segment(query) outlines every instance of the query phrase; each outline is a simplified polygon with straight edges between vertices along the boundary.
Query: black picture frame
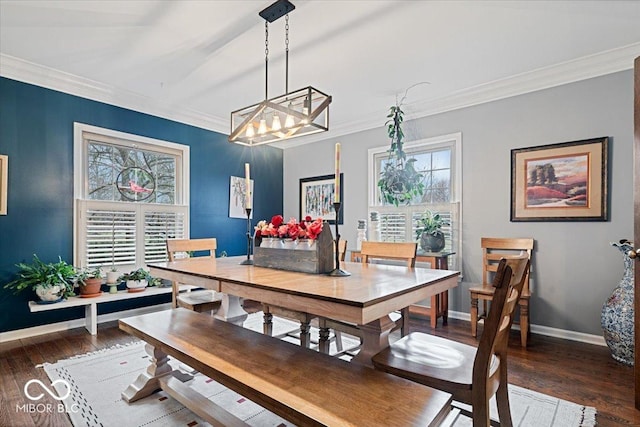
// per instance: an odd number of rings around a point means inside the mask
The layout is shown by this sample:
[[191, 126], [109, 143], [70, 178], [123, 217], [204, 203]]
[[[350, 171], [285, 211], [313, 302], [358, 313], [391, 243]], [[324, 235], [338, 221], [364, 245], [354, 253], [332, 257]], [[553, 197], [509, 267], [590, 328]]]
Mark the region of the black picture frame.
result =
[[[335, 179], [335, 174], [327, 175], [299, 179], [299, 215], [301, 220], [310, 215], [314, 219], [321, 217], [330, 224], [335, 224], [336, 218], [334, 209]], [[343, 173], [340, 173], [340, 195], [341, 207], [338, 214], [338, 224], [343, 224], [344, 202], [344, 178]]]

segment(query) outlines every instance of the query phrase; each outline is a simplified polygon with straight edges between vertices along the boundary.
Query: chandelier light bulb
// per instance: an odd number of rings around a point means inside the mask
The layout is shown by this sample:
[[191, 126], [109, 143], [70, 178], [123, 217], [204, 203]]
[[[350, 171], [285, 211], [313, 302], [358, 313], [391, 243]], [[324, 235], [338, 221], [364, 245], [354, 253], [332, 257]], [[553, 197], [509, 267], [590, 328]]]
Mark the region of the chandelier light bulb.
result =
[[266, 121], [263, 117], [260, 121], [260, 122], [257, 133], [260, 135], [262, 135], [266, 133], [267, 131]]
[[278, 114], [274, 114], [273, 120], [272, 123], [272, 130], [275, 131], [280, 130], [282, 126], [281, 127], [281, 123], [280, 118]]
[[249, 123], [249, 124], [246, 131], [246, 137], [249, 138], [253, 138], [255, 135], [255, 130], [253, 124]]

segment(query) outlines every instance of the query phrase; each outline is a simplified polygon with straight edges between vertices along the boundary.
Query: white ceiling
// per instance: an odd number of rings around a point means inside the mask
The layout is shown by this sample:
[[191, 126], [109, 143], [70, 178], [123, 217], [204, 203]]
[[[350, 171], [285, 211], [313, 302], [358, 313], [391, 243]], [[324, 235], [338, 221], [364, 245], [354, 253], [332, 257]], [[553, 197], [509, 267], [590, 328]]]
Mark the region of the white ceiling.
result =
[[[635, 57], [640, 55], [640, 1], [381, 1], [293, 0], [296, 8], [290, 15], [289, 90], [311, 85], [332, 96], [330, 134], [300, 138], [302, 143], [384, 125], [387, 109], [414, 83], [429, 82], [412, 88], [404, 102], [409, 116], [417, 117], [631, 68]], [[27, 1], [0, 0], [0, 75], [189, 123], [228, 134], [230, 111], [264, 100], [264, 22], [257, 14], [272, 1], [181, 0]], [[284, 17], [270, 25], [269, 97], [284, 94]]]

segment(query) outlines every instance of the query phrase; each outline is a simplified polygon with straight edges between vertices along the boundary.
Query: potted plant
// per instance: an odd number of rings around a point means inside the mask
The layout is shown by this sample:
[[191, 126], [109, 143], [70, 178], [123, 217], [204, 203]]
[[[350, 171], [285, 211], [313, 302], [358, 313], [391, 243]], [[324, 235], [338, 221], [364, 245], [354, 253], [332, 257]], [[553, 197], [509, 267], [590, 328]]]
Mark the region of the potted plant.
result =
[[422, 215], [418, 221], [418, 226], [416, 229], [416, 237], [419, 241], [422, 249], [427, 252], [439, 252], [445, 247], [445, 237], [441, 230], [442, 226], [449, 225], [449, 222], [444, 219], [439, 213], [430, 210], [426, 210]]
[[101, 293], [100, 289], [102, 284], [102, 273], [100, 267], [96, 267], [94, 268], [87, 268], [78, 270], [77, 275], [77, 284], [80, 291], [80, 295], [84, 297], [91, 297], [100, 295]]
[[17, 293], [26, 289], [33, 289], [41, 300], [46, 303], [56, 302], [70, 296], [74, 296], [74, 282], [76, 279], [76, 269], [71, 265], [65, 262], [59, 256], [59, 261], [55, 263], [44, 263], [34, 254], [32, 263], [28, 264], [24, 263], [15, 264], [19, 269], [17, 276], [14, 280], [6, 284], [3, 288], [13, 289]]
[[107, 284], [116, 284], [118, 283], [120, 274], [115, 266], [112, 266], [110, 270], [106, 273], [106, 280]]
[[390, 107], [389, 120], [386, 122], [388, 134], [391, 140], [389, 152], [389, 157], [380, 173], [380, 178], [377, 184], [380, 190], [382, 198], [388, 203], [397, 206], [400, 204], [409, 204], [414, 197], [421, 196], [424, 192], [423, 174], [418, 173], [414, 166], [416, 158], [408, 158], [403, 148], [403, 142], [404, 134], [402, 129], [402, 125], [404, 118], [404, 113], [401, 108], [401, 104]]
[[128, 273], [126, 273], [119, 277], [119, 281], [125, 281], [129, 292], [139, 292], [144, 290], [152, 280], [152, 278], [148, 272], [142, 268], [139, 268]]

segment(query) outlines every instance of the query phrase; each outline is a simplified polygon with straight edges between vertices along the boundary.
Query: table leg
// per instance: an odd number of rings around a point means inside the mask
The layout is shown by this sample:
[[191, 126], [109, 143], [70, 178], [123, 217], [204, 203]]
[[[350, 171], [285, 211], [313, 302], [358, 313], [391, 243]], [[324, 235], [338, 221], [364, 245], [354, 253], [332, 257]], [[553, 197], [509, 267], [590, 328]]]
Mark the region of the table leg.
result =
[[360, 352], [351, 361], [359, 363], [369, 366], [373, 366], [371, 359], [376, 353], [389, 346], [389, 335], [395, 324], [387, 314], [387, 316], [359, 327], [362, 332], [362, 346]]
[[330, 335], [330, 328], [327, 327], [325, 318], [319, 318], [319, 338], [318, 349], [320, 353], [329, 354], [330, 350], [330, 343], [329, 339]]
[[237, 325], [241, 327], [249, 314], [242, 308], [240, 297], [232, 295], [223, 294], [221, 308], [216, 312], [215, 318], [223, 320]]

